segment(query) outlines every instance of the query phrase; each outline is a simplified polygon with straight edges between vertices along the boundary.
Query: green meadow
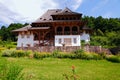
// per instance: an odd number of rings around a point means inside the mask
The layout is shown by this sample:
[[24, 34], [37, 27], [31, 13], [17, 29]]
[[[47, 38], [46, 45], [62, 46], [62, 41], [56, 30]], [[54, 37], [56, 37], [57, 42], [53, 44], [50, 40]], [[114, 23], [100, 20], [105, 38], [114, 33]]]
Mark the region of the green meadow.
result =
[[[20, 65], [18, 66], [23, 67], [22, 73], [24, 74], [24, 79], [26, 80], [30, 79], [28, 80], [120, 80], [120, 63], [116, 63], [110, 62], [106, 60], [89, 60], [73, 59], [66, 59], [50, 58], [45, 58], [41, 60], [39, 59], [31, 59], [27, 57], [18, 58], [14, 58], [8, 57], [7, 59], [6, 57], [8, 64]], [[74, 66], [76, 79], [73, 78], [72, 66]], [[65, 74], [66, 76], [64, 76]], [[67, 76], [67, 78], [65, 77]]]

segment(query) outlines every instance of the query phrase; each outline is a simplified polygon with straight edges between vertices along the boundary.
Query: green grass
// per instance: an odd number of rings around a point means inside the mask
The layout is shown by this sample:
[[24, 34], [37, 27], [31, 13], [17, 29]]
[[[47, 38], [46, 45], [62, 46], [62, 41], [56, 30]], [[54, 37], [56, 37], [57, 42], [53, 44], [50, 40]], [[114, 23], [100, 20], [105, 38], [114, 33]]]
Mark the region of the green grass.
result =
[[30, 59], [26, 57], [27, 58], [8, 58], [6, 59], [10, 62], [8, 63], [15, 63], [22, 66], [24, 68], [23, 71], [24, 75], [25, 73], [24, 77], [27, 79], [32, 76], [31, 80], [66, 80], [64, 76], [62, 75], [64, 74], [68, 74], [69, 76], [73, 73], [72, 72], [71, 66], [74, 65], [75, 67], [75, 71], [78, 77], [78, 80], [120, 80], [120, 63], [115, 63], [109, 62], [105, 60], [80, 60], [76, 59], [76, 60], [69, 59], [65, 59], [49, 58], [45, 58], [42, 60]]

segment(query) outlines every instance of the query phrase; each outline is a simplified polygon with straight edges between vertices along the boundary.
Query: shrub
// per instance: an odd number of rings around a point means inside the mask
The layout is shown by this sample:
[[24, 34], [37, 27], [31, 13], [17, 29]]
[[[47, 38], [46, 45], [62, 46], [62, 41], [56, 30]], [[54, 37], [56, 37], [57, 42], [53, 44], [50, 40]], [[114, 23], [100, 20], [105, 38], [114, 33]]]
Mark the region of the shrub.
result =
[[5, 57], [21, 57], [30, 56], [28, 55], [32, 52], [28, 51], [16, 50], [5, 50], [2, 52], [2, 56]]
[[87, 54], [85, 54], [85, 51], [81, 49], [74, 51], [75, 57], [75, 58], [80, 59], [86, 59], [87, 58]]
[[86, 55], [82, 58], [88, 60], [94, 59], [93, 54], [87, 54], [87, 53], [83, 55]]
[[28, 51], [17, 50], [13, 51], [13, 53], [11, 55], [11, 57], [22, 57], [29, 56], [30, 52]]
[[12, 42], [11, 41], [12, 45], [17, 45], [17, 42]]
[[104, 53], [99, 53], [99, 57], [100, 55], [102, 59], [105, 59], [106, 58], [106, 54], [103, 52]]
[[0, 51], [2, 51], [6, 49], [7, 48], [1, 47], [0, 46]]
[[7, 47], [6, 45], [7, 49], [15, 48], [15, 46], [13, 45], [7, 45]]
[[116, 56], [109, 56], [105, 59], [112, 62], [120, 63], [120, 57]]
[[75, 55], [71, 53], [60, 53], [55, 57], [60, 58], [67, 58], [74, 59], [75, 57]]
[[34, 58], [38, 59], [42, 59], [48, 57], [52, 56], [51, 55], [51, 54], [46, 53], [34, 52]]
[[73, 52], [73, 53], [77, 54], [81, 54], [86, 52], [82, 49], [79, 49]]
[[73, 58], [80, 59], [92, 60], [90, 59], [94, 60], [98, 60], [102, 59], [103, 56], [101, 54], [101, 56], [95, 53], [87, 53], [83, 50], [81, 49], [74, 51], [75, 57]]
[[52, 57], [57, 57], [59, 53], [59, 51], [58, 50], [54, 50], [52, 53]]
[[93, 55], [93, 59], [96, 60], [101, 60], [103, 58], [101, 56], [96, 53], [91, 54]]
[[75, 58], [80, 59], [84, 59], [88, 56], [84, 53], [79, 53], [75, 55]]
[[14, 52], [11, 50], [6, 50], [2, 51], [2, 56], [5, 57], [11, 57], [11, 54]]

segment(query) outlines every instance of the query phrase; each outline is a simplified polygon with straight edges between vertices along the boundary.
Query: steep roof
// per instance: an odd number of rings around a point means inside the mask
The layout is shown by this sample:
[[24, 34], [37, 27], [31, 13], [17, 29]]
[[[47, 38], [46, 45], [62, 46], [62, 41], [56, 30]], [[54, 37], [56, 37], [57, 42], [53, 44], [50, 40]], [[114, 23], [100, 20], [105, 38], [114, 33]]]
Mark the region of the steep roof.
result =
[[42, 30], [49, 29], [51, 27], [32, 27], [28, 30]]
[[64, 9], [60, 12], [52, 14], [53, 15], [83, 15], [80, 13], [74, 12], [70, 10], [70, 9], [66, 7], [65, 9]]
[[[57, 13], [63, 10], [59, 9], [52, 9], [50, 10], [49, 10], [36, 20], [35, 22], [44, 22], [45, 20], [45, 22], [49, 21], [53, 21], [53, 19], [51, 15], [55, 13]], [[33, 21], [33, 23], [34, 23], [34, 22]]]
[[[83, 15], [81, 13], [77, 13], [72, 11], [68, 8], [66, 6], [66, 8], [62, 10], [63, 9], [51, 9], [49, 10], [40, 17], [35, 21], [32, 23], [39, 23], [42, 22], [42, 23], [46, 22], [44, 23], [49, 22], [57, 22], [55, 21], [60, 22], [60, 20], [58, 20], [54, 21], [52, 16], [55, 15]], [[13, 32], [25, 31], [34, 29], [38, 29], [38, 28], [34, 28], [30, 25], [28, 25], [24, 27], [19, 29], [13, 30]], [[47, 25], [46, 28], [41, 28], [42, 29], [48, 29]], [[76, 20], [69, 20], [72, 21], [78, 21]], [[63, 19], [62, 21], [64, 21]], [[40, 29], [40, 28], [39, 28], [39, 29]]]
[[27, 25], [27, 26], [14, 30], [11, 32], [15, 32], [26, 31], [32, 27], [31, 25]]
[[55, 15], [83, 15], [81, 13], [77, 13], [72, 11], [68, 8], [66, 6], [66, 8], [62, 10], [63, 9], [51, 9], [49, 10], [40, 17], [35, 21], [32, 23], [45, 22], [53, 22], [53, 20], [52, 16]]

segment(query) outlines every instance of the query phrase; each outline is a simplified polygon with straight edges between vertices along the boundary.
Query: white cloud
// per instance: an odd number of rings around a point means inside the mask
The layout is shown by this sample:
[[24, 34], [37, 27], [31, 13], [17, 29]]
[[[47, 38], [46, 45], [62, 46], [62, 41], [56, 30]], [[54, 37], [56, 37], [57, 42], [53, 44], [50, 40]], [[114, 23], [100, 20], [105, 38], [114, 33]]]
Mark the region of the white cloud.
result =
[[9, 24], [15, 22], [20, 22], [24, 21], [25, 22], [29, 21], [33, 21], [43, 14], [43, 13], [49, 9], [63, 8], [66, 6], [62, 6], [67, 4], [67, 8], [68, 7], [73, 10], [76, 10], [81, 4], [83, 0], [63, 0], [65, 1], [59, 0], [0, 0], [0, 22], [5, 22], [3, 23]]
[[73, 10], [77, 10], [80, 6], [83, 1], [84, 0], [60, 0], [62, 1], [58, 0], [57, 2], [58, 2], [60, 7], [65, 8], [63, 7], [67, 7]]
[[1, 3], [0, 4], [0, 22], [2, 22], [8, 24], [13, 23], [13, 19], [12, 21], [10, 17], [12, 17], [14, 14], [14, 16], [17, 15], [10, 10], [4, 5]]
[[75, 2], [73, 6], [72, 4], [72, 8], [75, 10], [78, 9], [80, 5], [81, 5], [83, 0], [77, 0], [73, 1]]
[[95, 6], [92, 10], [92, 12], [98, 11], [98, 10], [106, 5], [109, 1], [110, 0], [100, 0], [100, 2], [96, 5]]
[[16, 8], [17, 12], [21, 14], [25, 17], [28, 17], [32, 19], [35, 19], [42, 14], [44, 13], [42, 12], [45, 12], [48, 8], [52, 9], [50, 8], [56, 8], [57, 6], [58, 5], [54, 2], [52, 1], [54, 0], [18, 0], [20, 1], [16, 0], [13, 0], [14, 3]]

